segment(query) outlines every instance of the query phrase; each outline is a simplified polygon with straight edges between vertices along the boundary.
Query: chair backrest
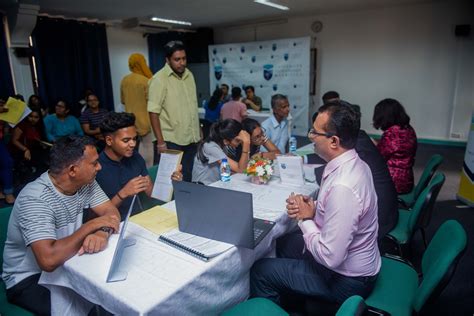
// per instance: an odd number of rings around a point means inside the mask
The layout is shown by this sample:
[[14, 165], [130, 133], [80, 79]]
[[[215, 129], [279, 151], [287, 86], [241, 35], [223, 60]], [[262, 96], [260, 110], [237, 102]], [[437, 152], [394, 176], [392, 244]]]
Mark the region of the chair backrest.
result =
[[[145, 192], [141, 192], [138, 196], [139, 205], [141, 210], [146, 210], [155, 206], [163, 204], [163, 203], [156, 199], [148, 197]], [[148, 172], [153, 186], [154, 184], [156, 179], [158, 168], [158, 164], [156, 164], [148, 168]]]
[[423, 279], [417, 290], [413, 303], [413, 309], [418, 313], [428, 300], [432, 300], [439, 296], [443, 289], [448, 284], [454, 273], [458, 262], [463, 254], [467, 244], [467, 235], [461, 224], [455, 220], [448, 220], [442, 224], [435, 234], [422, 258], [421, 266], [421, 270], [423, 274]]
[[157, 164], [155, 165], [154, 165], [149, 168], [148, 167], [148, 172], [152, 182], [153, 184], [155, 181], [158, 169], [158, 164]]
[[366, 310], [366, 305], [362, 297], [356, 295], [350, 297], [344, 301], [344, 302], [338, 310], [336, 314], [336, 316], [357, 316], [364, 315], [364, 314]]
[[428, 221], [438, 195], [445, 180], [445, 177], [443, 173], [438, 173], [421, 193], [416, 200], [415, 204], [410, 212], [410, 217], [408, 223], [408, 228], [411, 234], [420, 227], [422, 226], [422, 222]]
[[442, 162], [444, 157], [438, 154], [434, 154], [430, 159], [426, 165], [420, 178], [414, 189], [414, 198], [416, 199], [422, 191], [427, 186], [434, 174], [437, 169]]
[[2, 272], [3, 262], [3, 253], [7, 235], [8, 224], [12, 208], [11, 206], [0, 209], [0, 273]]

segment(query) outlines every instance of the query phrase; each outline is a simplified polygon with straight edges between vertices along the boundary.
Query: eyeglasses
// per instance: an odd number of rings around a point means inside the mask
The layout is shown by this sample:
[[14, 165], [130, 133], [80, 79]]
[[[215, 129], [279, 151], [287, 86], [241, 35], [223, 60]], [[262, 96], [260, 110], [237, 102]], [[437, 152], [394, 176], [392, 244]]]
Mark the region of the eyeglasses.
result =
[[265, 134], [266, 130], [262, 127], [261, 126], [262, 133], [254, 137], [251, 137], [251, 141], [252, 139], [254, 142], [258, 142], [262, 140], [264, 140], [268, 137]]
[[318, 132], [313, 128], [311, 128], [308, 133], [308, 137], [311, 138], [313, 138], [317, 136], [324, 136], [328, 138], [336, 135], [333, 133], [324, 133]]

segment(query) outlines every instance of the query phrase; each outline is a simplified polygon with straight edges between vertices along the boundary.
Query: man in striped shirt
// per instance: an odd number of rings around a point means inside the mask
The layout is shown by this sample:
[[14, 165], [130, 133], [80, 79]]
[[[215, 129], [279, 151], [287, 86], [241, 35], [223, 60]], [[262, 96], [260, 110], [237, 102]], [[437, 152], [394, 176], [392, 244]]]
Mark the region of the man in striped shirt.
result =
[[[3, 277], [7, 290], [7, 297], [10, 302], [40, 315], [51, 314], [50, 291], [37, 283], [42, 271], [52, 272], [75, 254], [96, 253], [105, 249], [110, 234], [118, 231], [120, 219], [119, 211], [109, 200], [95, 180], [95, 176], [101, 168], [93, 140], [87, 137], [67, 136], [57, 141], [51, 150], [50, 157], [50, 170], [26, 186], [19, 194], [11, 214], [4, 251]], [[83, 208], [91, 208], [99, 217], [82, 225]]]

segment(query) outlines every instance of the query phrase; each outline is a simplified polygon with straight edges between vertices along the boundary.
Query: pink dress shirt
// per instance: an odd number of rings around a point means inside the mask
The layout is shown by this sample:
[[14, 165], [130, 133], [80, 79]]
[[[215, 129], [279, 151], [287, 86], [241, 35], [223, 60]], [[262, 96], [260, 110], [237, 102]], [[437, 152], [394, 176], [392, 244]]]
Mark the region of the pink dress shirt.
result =
[[223, 106], [221, 110], [221, 116], [222, 120], [228, 119], [232, 119], [236, 120], [240, 123], [247, 115], [247, 108], [245, 104], [239, 101], [236, 101], [232, 100], [227, 102], [223, 105]]
[[374, 187], [371, 172], [367, 164], [360, 159], [356, 151], [352, 149], [330, 161], [326, 166], [323, 174], [322, 181], [316, 204], [316, 213], [313, 221], [309, 220], [298, 223], [302, 231], [306, 247], [311, 253], [317, 262], [336, 272], [346, 276], [374, 276], [380, 271], [381, 259], [377, 244], [378, 219], [377, 214], [377, 198]]

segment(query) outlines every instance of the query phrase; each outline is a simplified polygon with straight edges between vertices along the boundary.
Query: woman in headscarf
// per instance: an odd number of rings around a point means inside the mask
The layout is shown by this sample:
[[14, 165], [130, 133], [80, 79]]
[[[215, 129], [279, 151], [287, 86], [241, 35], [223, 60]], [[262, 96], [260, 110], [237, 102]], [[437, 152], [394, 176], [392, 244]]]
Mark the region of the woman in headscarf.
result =
[[125, 112], [132, 113], [135, 115], [136, 119], [135, 125], [137, 129], [137, 133], [139, 138], [139, 143], [137, 143], [137, 148], [144, 159], [145, 159], [147, 167], [153, 166], [153, 148], [152, 139], [151, 126], [147, 109], [148, 79], [152, 77], [153, 75], [146, 63], [144, 56], [138, 53], [130, 55], [128, 62], [131, 73], [124, 77], [121, 82], [121, 102], [124, 106]]

